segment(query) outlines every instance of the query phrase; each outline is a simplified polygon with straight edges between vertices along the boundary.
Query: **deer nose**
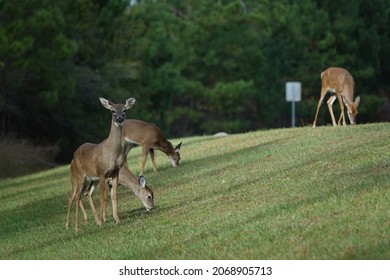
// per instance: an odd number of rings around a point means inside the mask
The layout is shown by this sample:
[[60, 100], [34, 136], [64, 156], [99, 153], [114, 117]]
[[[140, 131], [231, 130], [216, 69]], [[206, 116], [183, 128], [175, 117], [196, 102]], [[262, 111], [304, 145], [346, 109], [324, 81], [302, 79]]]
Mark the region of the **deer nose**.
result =
[[122, 117], [118, 117], [117, 120], [118, 123], [121, 124], [124, 122], [124, 118]]

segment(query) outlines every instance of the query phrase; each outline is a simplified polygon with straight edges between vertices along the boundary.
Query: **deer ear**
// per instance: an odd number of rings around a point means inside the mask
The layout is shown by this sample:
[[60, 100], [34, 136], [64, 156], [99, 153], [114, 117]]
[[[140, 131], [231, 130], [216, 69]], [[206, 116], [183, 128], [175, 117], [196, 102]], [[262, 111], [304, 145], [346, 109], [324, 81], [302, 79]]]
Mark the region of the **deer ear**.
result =
[[126, 100], [125, 107], [126, 109], [130, 109], [134, 104], [136, 100], [134, 98], [130, 98]]
[[99, 98], [102, 105], [107, 109], [111, 110], [112, 108], [111, 104], [109, 103], [112, 103], [108, 100], [104, 98], [101, 97]]
[[175, 147], [175, 151], [178, 152], [179, 152], [182, 144], [182, 142], [181, 142]]
[[139, 178], [139, 185], [142, 187], [140, 188], [145, 188], [146, 184], [146, 182], [144, 176], [141, 175]]
[[357, 98], [356, 96], [355, 102], [355, 106], [358, 107], [360, 103], [360, 96], [358, 96]]

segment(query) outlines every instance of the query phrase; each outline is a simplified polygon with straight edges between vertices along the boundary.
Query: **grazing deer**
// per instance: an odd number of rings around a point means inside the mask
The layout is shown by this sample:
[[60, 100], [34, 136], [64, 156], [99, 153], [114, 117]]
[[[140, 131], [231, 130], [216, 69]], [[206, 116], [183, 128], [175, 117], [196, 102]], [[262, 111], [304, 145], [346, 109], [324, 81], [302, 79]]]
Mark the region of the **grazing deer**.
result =
[[314, 121], [313, 123], [313, 127], [316, 127], [317, 118], [320, 107], [327, 93], [331, 93], [331, 95], [327, 102], [329, 110], [332, 120], [333, 126], [336, 126], [336, 122], [333, 111], [332, 106], [337, 97], [341, 110], [340, 117], [338, 121], [338, 125], [340, 125], [342, 120], [344, 125], [346, 125], [346, 122], [344, 114], [344, 103], [347, 108], [348, 115], [351, 125], [355, 124], [355, 119], [358, 112], [357, 108], [360, 102], [360, 97], [358, 97], [353, 101], [355, 86], [354, 80], [351, 74], [346, 70], [342, 68], [334, 67], [330, 67], [321, 73], [322, 86], [321, 91], [321, 96], [318, 103]]
[[160, 129], [155, 124], [133, 119], [129, 119], [125, 121], [123, 128], [123, 141], [125, 157], [127, 156], [131, 149], [135, 146], [142, 145], [142, 157], [140, 165], [140, 175], [143, 175], [148, 153], [149, 153], [152, 161], [153, 167], [154, 172], [157, 172], [157, 169], [154, 156], [154, 149], [158, 149], [166, 154], [173, 167], [179, 166], [181, 142], [174, 148], [172, 144], [166, 139]]
[[[145, 207], [148, 212], [154, 208], [154, 198], [153, 191], [146, 184], [145, 178], [142, 175], [138, 178], [131, 173], [127, 166], [125, 162], [119, 172], [119, 185], [126, 187], [132, 190], [135, 195], [139, 198]], [[88, 186], [83, 190], [88, 199], [96, 221], [97, 220], [97, 216], [95, 208], [93, 203], [92, 196], [95, 189], [99, 183], [99, 179], [96, 177], [88, 177], [87, 182]], [[80, 199], [80, 208], [83, 213], [84, 220], [87, 221], [87, 214]], [[111, 182], [108, 183], [111, 184]]]
[[95, 221], [100, 227], [105, 219], [104, 215], [106, 206], [106, 197], [105, 186], [110, 180], [112, 184], [111, 194], [113, 214], [116, 224], [120, 222], [117, 205], [117, 195], [118, 177], [119, 171], [123, 164], [123, 150], [121, 142], [122, 134], [122, 128], [125, 118], [125, 112], [133, 106], [135, 102], [134, 98], [127, 99], [125, 104], [114, 104], [110, 101], [100, 97], [100, 102], [104, 107], [112, 112], [112, 119], [110, 133], [107, 139], [98, 144], [86, 143], [80, 146], [75, 152], [70, 167], [72, 185], [72, 189], [68, 201], [68, 206], [66, 228], [69, 229], [70, 215], [70, 209], [75, 197], [76, 199], [75, 205], [76, 211], [75, 231], [78, 232], [78, 211], [81, 193], [90, 185], [90, 179], [87, 177], [95, 177], [99, 178], [100, 195], [100, 218]]

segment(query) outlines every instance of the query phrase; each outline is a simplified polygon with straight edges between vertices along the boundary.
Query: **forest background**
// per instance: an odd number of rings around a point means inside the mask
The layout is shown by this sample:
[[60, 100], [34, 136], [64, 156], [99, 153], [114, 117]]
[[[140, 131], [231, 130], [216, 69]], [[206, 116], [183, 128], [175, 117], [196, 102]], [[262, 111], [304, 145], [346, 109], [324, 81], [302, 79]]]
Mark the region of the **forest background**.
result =
[[[299, 80], [302, 84], [302, 100], [296, 106], [297, 126], [303, 126], [312, 123], [321, 88], [320, 73], [331, 65], [347, 68], [355, 78], [356, 88], [355, 96], [361, 96], [357, 123], [390, 121], [390, 2], [386, 0], [302, 0], [298, 1], [284, 0], [181, 0], [57, 0], [0, 0], [0, 146], [1, 162], [6, 162], [11, 171], [20, 167], [10, 165], [10, 160], [28, 161], [27, 165], [69, 163], [76, 148], [84, 142], [100, 142], [109, 135], [110, 117], [101, 106], [98, 97], [105, 97], [117, 103], [123, 102], [129, 97], [135, 97], [137, 102], [127, 116], [158, 124], [168, 138], [208, 134], [219, 132], [236, 133], [256, 130], [291, 126], [291, 104], [285, 101], [285, 82]], [[323, 105], [319, 124], [330, 124], [329, 114]], [[29, 152], [21, 152], [25, 146], [30, 146]]]

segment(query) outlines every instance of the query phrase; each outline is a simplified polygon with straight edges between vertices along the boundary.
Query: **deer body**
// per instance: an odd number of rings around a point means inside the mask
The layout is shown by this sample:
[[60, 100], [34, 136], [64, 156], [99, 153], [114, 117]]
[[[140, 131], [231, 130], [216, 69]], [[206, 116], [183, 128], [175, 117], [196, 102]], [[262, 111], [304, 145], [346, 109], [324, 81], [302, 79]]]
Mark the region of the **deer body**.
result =
[[151, 211], [154, 207], [154, 195], [152, 189], [147, 186], [143, 176], [139, 178], [132, 174], [125, 163], [120, 170], [119, 184], [132, 190], [132, 191], [141, 201], [145, 207], [147, 211]]
[[344, 112], [344, 104], [347, 108], [347, 112], [351, 124], [355, 124], [355, 119], [358, 112], [357, 108], [360, 102], [360, 97], [357, 97], [355, 101], [353, 100], [354, 96], [355, 86], [354, 80], [351, 74], [346, 70], [342, 68], [336, 67], [331, 67], [322, 72], [321, 75], [322, 85], [320, 98], [318, 102], [313, 127], [316, 127], [317, 117], [322, 103], [327, 93], [331, 93], [331, 95], [327, 102], [329, 111], [332, 119], [333, 126], [337, 126], [333, 111], [332, 106], [337, 97], [340, 107], [341, 113], [338, 121], [338, 125], [340, 125], [342, 120], [344, 126], [346, 123]]
[[180, 148], [182, 143], [178, 144], [175, 148], [173, 146], [164, 136], [160, 129], [155, 124], [133, 119], [125, 120], [123, 128], [123, 139], [124, 153], [126, 158], [132, 148], [139, 145], [142, 146], [142, 157], [140, 165], [140, 174], [143, 175], [148, 153], [149, 153], [152, 161], [154, 171], [157, 171], [154, 155], [154, 150], [157, 149], [163, 152], [167, 155], [169, 160], [174, 167], [179, 166], [180, 154]]
[[[144, 177], [142, 175], [138, 178], [132, 174], [128, 168], [125, 162], [119, 172], [119, 185], [123, 186], [130, 189], [141, 201], [145, 207], [148, 212], [154, 208], [154, 195], [152, 190], [146, 184]], [[88, 198], [96, 221], [97, 216], [95, 208], [93, 204], [92, 197], [94, 190], [99, 183], [99, 177], [88, 177], [86, 187], [83, 191]], [[84, 220], [87, 220], [87, 215], [82, 203], [80, 199], [80, 207], [83, 212]]]
[[[124, 157], [121, 141], [123, 124], [125, 115], [125, 111], [133, 106], [135, 99], [130, 97], [127, 101], [125, 105], [119, 104], [114, 104], [103, 98], [99, 99], [105, 108], [111, 110], [112, 114], [112, 119], [110, 133], [107, 139], [98, 144], [86, 143], [80, 146], [75, 152], [70, 167], [72, 185], [72, 189], [68, 201], [68, 206], [66, 228], [69, 229], [70, 215], [70, 209], [74, 199], [76, 198], [75, 208], [76, 212], [75, 231], [78, 231], [78, 209], [81, 195], [87, 188], [91, 181], [87, 178], [95, 177], [99, 178], [99, 186], [101, 191], [100, 204], [100, 219], [95, 215], [96, 222], [100, 227], [105, 219], [106, 197], [105, 186], [110, 180], [112, 183], [111, 195], [113, 211], [113, 216], [116, 222], [120, 222], [117, 205], [117, 191], [119, 171], [123, 164]], [[91, 206], [96, 213], [93, 205], [90, 200]]]

